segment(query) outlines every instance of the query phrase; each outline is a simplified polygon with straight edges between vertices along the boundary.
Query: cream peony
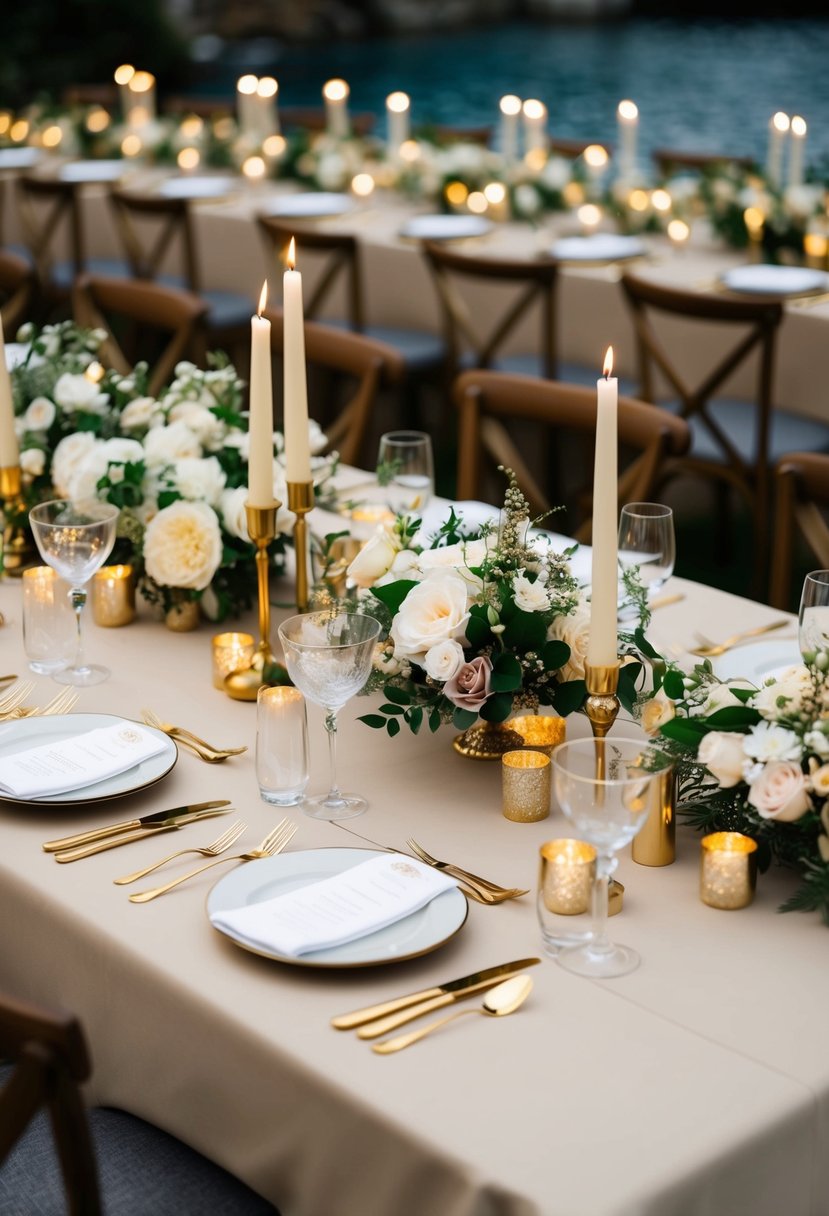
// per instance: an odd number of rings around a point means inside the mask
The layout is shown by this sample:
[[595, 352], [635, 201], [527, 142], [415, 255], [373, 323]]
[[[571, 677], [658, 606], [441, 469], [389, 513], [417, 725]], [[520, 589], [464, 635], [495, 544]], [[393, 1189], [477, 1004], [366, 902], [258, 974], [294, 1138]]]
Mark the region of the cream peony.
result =
[[570, 614], [557, 616], [548, 629], [548, 639], [565, 641], [570, 647], [571, 653], [568, 661], [561, 670], [561, 677], [563, 681], [582, 679], [584, 675], [584, 668], [589, 640], [590, 624], [590, 604], [583, 599]]
[[222, 553], [222, 541], [218, 519], [213, 509], [206, 504], [177, 501], [159, 512], [148, 525], [144, 540], [144, 553], [147, 575], [160, 585], [198, 590], [203, 590], [208, 586], [220, 564]]
[[812, 806], [806, 787], [806, 780], [799, 766], [789, 761], [773, 761], [765, 765], [759, 776], [752, 782], [746, 799], [757, 811], [761, 818], [772, 819], [782, 822], [792, 822], [801, 818]]
[[459, 670], [465, 660], [463, 648], [457, 641], [450, 639], [436, 644], [429, 649], [425, 655], [424, 664], [427, 676], [441, 683], [451, 679]]
[[143, 449], [139, 441], [122, 438], [114, 438], [104, 441], [96, 441], [75, 467], [68, 481], [66, 495], [74, 501], [81, 501], [96, 497], [98, 481], [108, 473], [111, 464], [139, 463], [143, 458]]
[[74, 474], [98, 442], [91, 432], [76, 432], [63, 438], [56, 446], [52, 461], [52, 479], [57, 497], [69, 497], [68, 489]]
[[712, 731], [704, 736], [699, 745], [697, 756], [699, 760], [708, 770], [722, 788], [730, 788], [738, 784], [743, 778], [743, 766], [745, 759], [742, 743], [743, 738], [739, 733]]
[[674, 702], [664, 694], [664, 690], [660, 690], [656, 695], [646, 702], [641, 714], [641, 726], [650, 735], [656, 734], [662, 726], [676, 716], [676, 708]]
[[163, 421], [163, 415], [155, 398], [146, 396], [137, 398], [127, 404], [121, 413], [119, 420], [119, 426], [122, 431], [139, 430], [149, 429], [154, 423], [159, 423]]
[[348, 567], [347, 577], [360, 588], [370, 588], [376, 581], [389, 572], [398, 552], [398, 546], [390, 533], [381, 527], [373, 534]]
[[204, 458], [187, 458], [176, 461], [172, 473], [172, 482], [183, 498], [192, 501], [203, 501], [214, 507], [218, 506], [225, 486], [226, 476], [215, 456]]
[[518, 608], [526, 612], [544, 612], [550, 608], [550, 598], [544, 583], [539, 579], [532, 582], [520, 571], [513, 579], [512, 587], [515, 603]]
[[245, 506], [248, 496], [247, 487], [242, 486], [231, 489], [225, 489], [221, 495], [219, 509], [226, 531], [233, 537], [245, 541], [249, 539]]
[[55, 401], [67, 412], [91, 413], [100, 415], [106, 412], [109, 405], [109, 397], [107, 393], [100, 393], [98, 384], [81, 374], [63, 373], [56, 382], [53, 392]]
[[42, 449], [36, 448], [28, 448], [20, 451], [19, 460], [21, 471], [30, 478], [34, 478], [39, 476], [44, 472], [46, 463], [46, 454]]
[[207, 450], [215, 451], [222, 447], [227, 430], [226, 425], [209, 409], [195, 401], [181, 401], [170, 409], [168, 416], [170, 422], [183, 421], [196, 436], [199, 441]]
[[41, 396], [33, 399], [24, 413], [22, 421], [24, 431], [47, 431], [56, 418], [56, 406], [50, 399]]
[[468, 619], [466, 583], [457, 572], [436, 570], [410, 591], [403, 601], [391, 627], [390, 635], [394, 643], [396, 655], [410, 657], [414, 661], [422, 663], [423, 656], [435, 643], [450, 639], [463, 640]]
[[155, 466], [171, 464], [178, 460], [202, 457], [202, 447], [196, 435], [183, 421], [179, 420], [165, 427], [154, 428], [149, 431], [144, 440], [145, 459], [148, 466]]

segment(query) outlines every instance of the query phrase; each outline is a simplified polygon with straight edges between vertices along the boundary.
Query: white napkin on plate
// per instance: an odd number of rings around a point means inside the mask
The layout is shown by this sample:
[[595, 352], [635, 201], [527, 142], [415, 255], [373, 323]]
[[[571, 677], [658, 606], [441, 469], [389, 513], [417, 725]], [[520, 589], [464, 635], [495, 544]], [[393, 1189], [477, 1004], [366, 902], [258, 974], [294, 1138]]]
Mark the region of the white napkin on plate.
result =
[[366, 936], [414, 913], [440, 894], [457, 885], [454, 880], [415, 859], [397, 853], [385, 853], [340, 873], [277, 897], [244, 907], [211, 913], [212, 924], [253, 948], [295, 957], [305, 953], [326, 949]]
[[42, 744], [0, 758], [0, 792], [19, 798], [49, 797], [98, 783], [128, 770], [165, 749], [167, 742], [137, 723], [120, 720], [111, 725], [90, 730], [65, 739]]

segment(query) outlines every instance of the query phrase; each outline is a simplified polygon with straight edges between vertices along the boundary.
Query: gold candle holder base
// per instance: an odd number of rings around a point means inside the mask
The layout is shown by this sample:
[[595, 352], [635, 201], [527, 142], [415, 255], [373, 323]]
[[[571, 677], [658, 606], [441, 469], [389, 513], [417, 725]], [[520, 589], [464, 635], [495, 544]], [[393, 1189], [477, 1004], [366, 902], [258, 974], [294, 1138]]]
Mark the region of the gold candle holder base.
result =
[[619, 712], [620, 702], [617, 693], [620, 664], [618, 660], [613, 664], [597, 666], [585, 663], [585, 680], [587, 691], [584, 707], [595, 738], [600, 739], [604, 738], [611, 728]]
[[268, 548], [275, 536], [276, 516], [280, 503], [275, 499], [270, 505], [263, 507], [245, 504], [248, 532], [257, 549], [256, 555], [260, 640], [250, 667], [227, 675], [223, 686], [228, 695], [235, 700], [255, 701], [260, 687], [265, 683], [265, 673], [274, 660], [270, 642], [270, 611], [268, 565]]
[[296, 601], [297, 611], [301, 613], [307, 612], [309, 607], [309, 581], [307, 523], [305, 517], [315, 504], [313, 481], [301, 482], [289, 482], [287, 483], [288, 497], [288, 509], [296, 515], [294, 530], [294, 546], [296, 566]]
[[0, 467], [0, 497], [3, 501], [4, 507], [3, 514], [5, 522], [3, 532], [2, 568], [12, 577], [21, 577], [24, 569], [34, 562], [35, 552], [28, 530], [18, 521], [26, 516], [25, 502], [22, 496], [21, 469], [18, 465]]

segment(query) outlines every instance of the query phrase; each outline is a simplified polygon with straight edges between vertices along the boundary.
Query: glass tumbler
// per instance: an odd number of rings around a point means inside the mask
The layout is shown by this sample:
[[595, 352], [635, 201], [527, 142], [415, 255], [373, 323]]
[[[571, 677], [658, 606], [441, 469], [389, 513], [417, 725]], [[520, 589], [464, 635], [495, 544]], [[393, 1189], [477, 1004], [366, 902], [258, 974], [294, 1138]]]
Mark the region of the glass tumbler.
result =
[[77, 644], [77, 632], [70, 587], [50, 566], [39, 566], [24, 570], [22, 578], [22, 613], [24, 649], [32, 672], [49, 675], [66, 668], [73, 660]]
[[279, 806], [295, 805], [303, 801], [309, 778], [309, 758], [306, 703], [303, 695], [297, 688], [285, 686], [259, 688], [257, 698], [256, 770], [261, 798], [267, 803]]

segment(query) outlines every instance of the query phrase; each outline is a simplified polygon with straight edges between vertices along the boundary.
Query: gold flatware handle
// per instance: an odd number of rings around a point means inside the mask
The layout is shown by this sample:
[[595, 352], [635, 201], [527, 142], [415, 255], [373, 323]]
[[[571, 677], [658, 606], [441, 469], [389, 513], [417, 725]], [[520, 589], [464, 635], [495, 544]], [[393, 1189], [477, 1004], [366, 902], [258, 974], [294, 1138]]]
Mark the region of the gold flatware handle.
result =
[[194, 869], [159, 887], [153, 888], [146, 891], [129, 895], [129, 901], [135, 903], [145, 903], [169, 891], [188, 880], [217, 865], [232, 861], [245, 860], [240, 855], [231, 857], [219, 858]]
[[[403, 1010], [378, 1019], [363, 1026], [357, 1031], [357, 1037], [364, 1040], [376, 1038], [394, 1030], [408, 1022], [454, 1003], [458, 998], [453, 994], [447, 993]], [[495, 985], [500, 980], [494, 979], [491, 986]], [[468, 995], [473, 996], [476, 992], [470, 991]]]
[[372, 1050], [380, 1055], [393, 1054], [419, 1041], [438, 1029], [464, 1016], [482, 1013], [478, 1008], [458, 1011], [448, 1016], [419, 1029], [383, 1042], [372, 1044]]
[[58, 851], [54, 853], [55, 860], [60, 863], [73, 862], [126, 844], [156, 836], [160, 834], [178, 829], [177, 824], [164, 827], [134, 831], [116, 838], [107, 839], [98, 843], [78, 848]]
[[672, 605], [679, 602], [683, 601], [685, 597], [684, 593], [674, 593], [657, 597], [649, 603], [648, 608], [652, 610]]
[[63, 838], [44, 843], [42, 847], [43, 851], [54, 853], [74, 848], [81, 845], [89, 844], [142, 827], [139, 819], [134, 820], [87, 831]]
[[438, 986], [412, 994], [373, 1005], [347, 1014], [334, 1017], [331, 1021], [332, 1027], [342, 1030], [354, 1029], [374, 1020], [396, 1012], [419, 1004], [431, 999], [445, 995]]

